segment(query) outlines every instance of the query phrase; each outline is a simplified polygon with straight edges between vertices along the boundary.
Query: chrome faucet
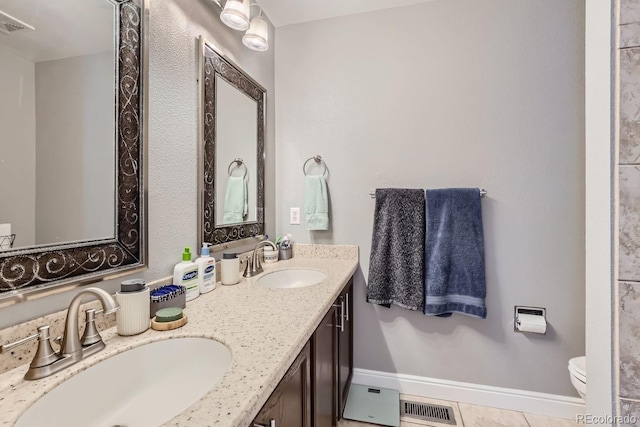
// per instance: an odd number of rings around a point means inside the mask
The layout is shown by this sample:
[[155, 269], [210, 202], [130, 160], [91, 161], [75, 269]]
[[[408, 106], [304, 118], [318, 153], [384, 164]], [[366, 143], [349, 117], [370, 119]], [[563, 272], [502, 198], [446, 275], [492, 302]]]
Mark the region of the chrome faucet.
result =
[[56, 353], [51, 346], [49, 327], [48, 325], [38, 327], [38, 333], [28, 337], [0, 347], [0, 352], [5, 353], [18, 346], [38, 339], [38, 348], [24, 379], [33, 380], [44, 378], [53, 374], [80, 361], [85, 357], [96, 353], [106, 347], [95, 326], [95, 315], [99, 312], [93, 309], [86, 310], [86, 323], [82, 341], [79, 335], [79, 327], [78, 323], [79, 309], [83, 298], [87, 293], [97, 296], [102, 305], [101, 313], [110, 314], [120, 309], [113, 297], [103, 290], [98, 288], [88, 288], [79, 292], [72, 300], [68, 308], [64, 332], [61, 342], [60, 350]]
[[263, 272], [263, 268], [261, 266], [258, 255], [258, 250], [262, 247], [266, 245], [270, 245], [274, 250], [278, 250], [277, 246], [272, 242], [268, 240], [265, 240], [258, 243], [255, 247], [251, 257], [247, 258], [247, 261], [243, 275], [243, 276], [248, 278], [254, 276]]
[[[103, 290], [98, 288], [88, 288], [79, 292], [72, 300], [68, 308], [63, 337], [60, 352], [63, 357], [75, 357], [80, 354], [79, 360], [83, 358], [86, 349], [81, 344], [79, 334], [78, 318], [80, 305], [85, 294], [89, 293], [98, 297], [102, 305], [104, 314], [110, 314], [120, 309], [117, 303], [110, 294]], [[92, 354], [104, 348], [105, 344], [100, 339], [101, 348], [92, 352]]]

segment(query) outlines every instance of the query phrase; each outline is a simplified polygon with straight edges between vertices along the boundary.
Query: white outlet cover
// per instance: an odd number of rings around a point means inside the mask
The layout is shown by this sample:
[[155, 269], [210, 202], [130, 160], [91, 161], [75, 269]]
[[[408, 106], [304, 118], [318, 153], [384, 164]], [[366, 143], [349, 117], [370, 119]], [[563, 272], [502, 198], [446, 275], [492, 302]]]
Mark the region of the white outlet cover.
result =
[[291, 207], [290, 210], [290, 224], [293, 225], [299, 225], [300, 223], [300, 208], [298, 207]]

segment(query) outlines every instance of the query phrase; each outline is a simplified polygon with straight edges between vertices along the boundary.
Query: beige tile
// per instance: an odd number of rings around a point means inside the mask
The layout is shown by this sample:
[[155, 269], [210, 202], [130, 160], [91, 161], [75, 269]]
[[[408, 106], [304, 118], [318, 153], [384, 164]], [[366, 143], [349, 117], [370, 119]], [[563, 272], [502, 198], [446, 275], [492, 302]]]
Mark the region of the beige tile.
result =
[[530, 427], [577, 427], [578, 425], [574, 420], [570, 420], [558, 418], [549, 417], [541, 415], [535, 414], [523, 413]]
[[620, 415], [622, 419], [619, 424], [620, 427], [628, 427], [637, 426], [640, 421], [640, 402], [620, 399]]
[[339, 421], [337, 425], [337, 427], [368, 427], [375, 426], [372, 424], [364, 423], [356, 421], [348, 420], [344, 419], [340, 421]]
[[640, 23], [633, 23], [619, 26], [619, 48], [627, 48], [636, 47], [640, 46]]
[[640, 135], [640, 124], [638, 120], [640, 117], [640, 99], [637, 95], [640, 89], [640, 48], [619, 49], [619, 79], [620, 83], [619, 94], [619, 128], [620, 132], [619, 139], [619, 162], [622, 164], [633, 164], [640, 163], [640, 142], [638, 138]]
[[[338, 422], [337, 427], [375, 427], [380, 425], [348, 420], [342, 420]], [[425, 424], [416, 424], [414, 423], [401, 421], [400, 427], [424, 427]], [[449, 424], [434, 423], [425, 425], [431, 426], [438, 427], [446, 427], [453, 426]], [[462, 426], [462, 424], [458, 424], [458, 426]]]
[[[457, 402], [438, 400], [417, 396], [401, 394], [399, 399], [410, 401], [443, 406], [448, 406], [452, 407], [456, 423], [455, 426], [463, 426], [459, 407]], [[417, 418], [403, 417], [401, 419], [401, 427], [422, 427], [426, 426], [431, 427], [438, 427], [453, 426], [453, 424], [448, 424], [416, 419]]]
[[529, 427], [524, 415], [520, 412], [499, 409], [459, 403], [459, 406], [462, 417], [464, 427]]
[[619, 380], [620, 396], [623, 398], [640, 399], [640, 284], [634, 283], [621, 282], [619, 285], [619, 299], [618, 303], [619, 311]]
[[[640, 280], [640, 227], [637, 226], [640, 224], [640, 167], [632, 166], [621, 166], [619, 172], [619, 193], [620, 198], [619, 215], [619, 280], [627, 280], [636, 281]], [[640, 132], [637, 137], [640, 141]]]
[[636, 0], [620, 0], [619, 4], [620, 6], [619, 10], [620, 18], [619, 20], [620, 24], [625, 24], [629, 23], [640, 22], [640, 3]]

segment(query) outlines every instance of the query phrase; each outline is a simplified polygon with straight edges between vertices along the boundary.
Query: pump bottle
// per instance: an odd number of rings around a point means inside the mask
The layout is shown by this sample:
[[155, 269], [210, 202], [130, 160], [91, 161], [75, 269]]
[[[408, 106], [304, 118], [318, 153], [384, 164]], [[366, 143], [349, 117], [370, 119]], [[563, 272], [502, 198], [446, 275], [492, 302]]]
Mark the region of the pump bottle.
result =
[[182, 262], [175, 266], [173, 279], [174, 285], [183, 286], [186, 288], [186, 301], [192, 300], [198, 297], [200, 293], [199, 289], [198, 272], [198, 265], [194, 262], [191, 261], [190, 247], [185, 247], [182, 257]]
[[215, 289], [216, 279], [216, 263], [215, 258], [210, 256], [209, 243], [204, 242], [201, 251], [201, 256], [194, 261], [198, 266], [199, 293], [202, 294], [209, 292]]

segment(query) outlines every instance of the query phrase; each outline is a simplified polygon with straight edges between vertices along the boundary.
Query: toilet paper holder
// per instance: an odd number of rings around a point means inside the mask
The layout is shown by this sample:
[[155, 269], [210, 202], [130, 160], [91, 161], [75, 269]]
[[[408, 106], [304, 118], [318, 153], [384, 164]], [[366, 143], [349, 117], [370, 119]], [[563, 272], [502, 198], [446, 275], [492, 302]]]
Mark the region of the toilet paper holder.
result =
[[[523, 332], [528, 332], [519, 330], [518, 325], [519, 319], [519, 315], [522, 314], [537, 316], [541, 316], [546, 324], [546, 309], [541, 307], [516, 306], [515, 305], [514, 312], [514, 332], [522, 333]], [[544, 334], [542, 335], [546, 335], [546, 328]]]

